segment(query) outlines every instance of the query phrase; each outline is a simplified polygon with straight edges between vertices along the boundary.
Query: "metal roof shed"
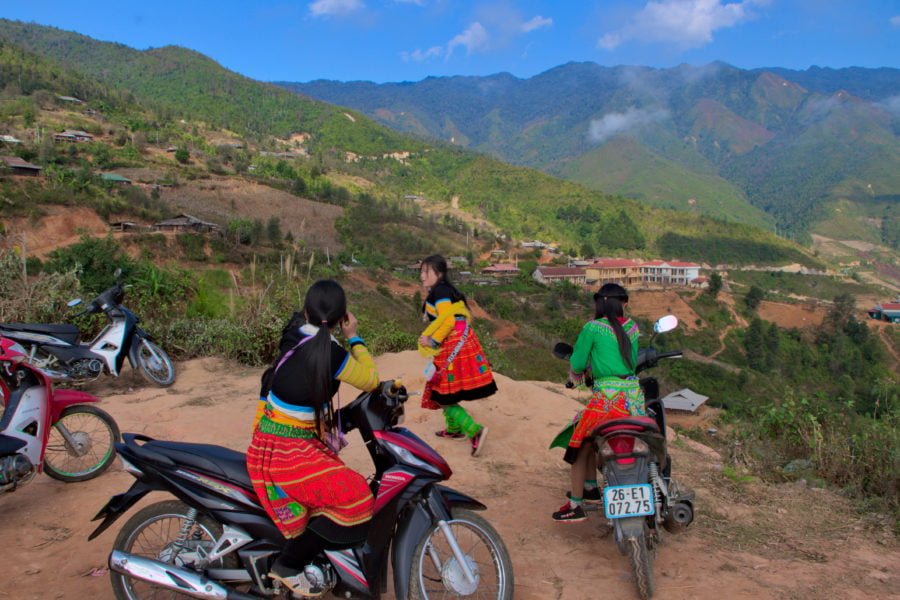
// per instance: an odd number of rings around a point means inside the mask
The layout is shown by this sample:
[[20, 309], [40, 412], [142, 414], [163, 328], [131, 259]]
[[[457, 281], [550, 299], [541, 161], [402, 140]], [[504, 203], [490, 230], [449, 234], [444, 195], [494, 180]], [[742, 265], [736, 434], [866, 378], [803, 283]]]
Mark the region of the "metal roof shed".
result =
[[708, 397], [697, 393], [685, 387], [684, 389], [673, 392], [664, 397], [662, 401], [665, 409], [672, 410], [678, 410], [690, 412], [694, 412], [708, 400]]

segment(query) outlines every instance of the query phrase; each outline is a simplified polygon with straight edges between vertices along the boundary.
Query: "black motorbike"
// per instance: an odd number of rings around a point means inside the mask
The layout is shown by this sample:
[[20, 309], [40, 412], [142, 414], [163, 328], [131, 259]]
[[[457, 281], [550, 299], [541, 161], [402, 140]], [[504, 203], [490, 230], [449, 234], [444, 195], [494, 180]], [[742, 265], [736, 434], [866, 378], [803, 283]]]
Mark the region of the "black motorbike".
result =
[[[73, 324], [0, 323], [0, 335], [15, 341], [23, 347], [29, 363], [40, 369], [48, 376], [56, 381], [83, 382], [95, 379], [105, 372], [117, 377], [121, 374], [125, 358], [151, 383], [163, 387], [171, 385], [175, 378], [174, 366], [166, 353], [154, 342], [149, 334], [138, 326], [139, 318], [121, 304], [125, 294], [124, 286], [117, 280], [122, 271], [116, 270], [116, 283], [92, 300], [86, 309], [72, 317], [103, 312], [110, 322], [90, 343], [81, 343], [81, 331]], [[81, 304], [81, 298], [69, 302], [70, 308]]]
[[[96, 538], [150, 491], [166, 491], [178, 499], [154, 503], [135, 514], [117, 535], [109, 561], [114, 592], [120, 600], [147, 599], [164, 589], [197, 598], [241, 600], [279, 596], [288, 598], [291, 594], [267, 574], [286, 541], [261, 505], [248, 477], [244, 454], [218, 446], [155, 440], [142, 435], [125, 433], [116, 448], [126, 470], [137, 479], [127, 492], [112, 497], [93, 520], [103, 520], [88, 539]], [[438, 483], [451, 477], [451, 469], [444, 459], [412, 432], [396, 425], [402, 421], [407, 394], [404, 387], [388, 380], [374, 391], [364, 393], [338, 412], [343, 432], [358, 428], [376, 468], [370, 484], [376, 503], [363, 545], [324, 551], [303, 570], [314, 575], [327, 591], [346, 598], [377, 598], [387, 590], [389, 562], [392, 568], [394, 595], [399, 599], [473, 595], [500, 600], [512, 600], [514, 589], [512, 562], [498, 532], [476, 512], [486, 508], [481, 502]], [[315, 528], [320, 517], [314, 517], [307, 526]]]
[[[603, 505], [605, 516], [613, 526], [615, 541], [620, 552], [629, 557], [640, 598], [646, 600], [654, 594], [654, 580], [652, 566], [656, 551], [662, 540], [662, 528], [676, 534], [692, 524], [694, 512], [694, 493], [679, 487], [671, 475], [671, 460], [667, 451], [665, 413], [659, 394], [658, 381], [652, 377], [642, 377], [639, 381], [645, 397], [647, 417], [635, 417], [612, 420], [601, 424], [585, 438], [584, 443], [593, 444], [596, 452], [598, 469], [603, 475]], [[653, 336], [648, 347], [638, 350], [637, 373], [656, 366], [661, 359], [680, 358], [682, 351], [659, 352], [652, 346]], [[654, 335], [675, 329], [678, 319], [670, 314], [654, 324]], [[574, 350], [570, 344], [557, 343], [552, 353], [558, 358], [568, 359]]]

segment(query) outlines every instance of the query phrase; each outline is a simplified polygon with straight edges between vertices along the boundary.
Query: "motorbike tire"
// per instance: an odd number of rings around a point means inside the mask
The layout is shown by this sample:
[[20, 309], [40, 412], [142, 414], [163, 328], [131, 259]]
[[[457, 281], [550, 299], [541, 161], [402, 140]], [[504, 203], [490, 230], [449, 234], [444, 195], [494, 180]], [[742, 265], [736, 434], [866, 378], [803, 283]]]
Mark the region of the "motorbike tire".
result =
[[[180, 500], [166, 500], [149, 505], [132, 516], [121, 529], [114, 542], [112, 549], [183, 566], [186, 557], [182, 556], [178, 563], [179, 554], [172, 551], [188, 512], [189, 506]], [[148, 582], [110, 571], [111, 582], [114, 594], [118, 600], [181, 599], [189, 596], [156, 586]], [[191, 539], [204, 545], [208, 551], [222, 534], [222, 525], [206, 515], [198, 515], [189, 533]], [[225, 568], [238, 568], [237, 556], [230, 554], [214, 567]], [[150, 539], [143, 540], [143, 533]]]
[[[476, 581], [474, 585], [467, 579], [460, 568], [454, 566], [458, 564], [446, 539], [438, 526], [434, 525], [427, 531], [419, 542], [414, 553], [409, 586], [409, 596], [411, 600], [420, 600], [450, 597], [468, 596], [477, 593], [479, 597], [500, 600], [512, 600], [514, 592], [514, 578], [510, 556], [499, 534], [484, 518], [471, 511], [459, 508], [452, 508], [452, 519], [448, 523], [467, 559], [467, 563], [477, 571]], [[433, 556], [437, 557], [442, 567], [435, 565]], [[490, 569], [490, 578], [485, 577]]]
[[[63, 410], [59, 419], [53, 425], [48, 437], [42, 470], [50, 477], [65, 482], [78, 482], [93, 479], [108, 469], [115, 459], [115, 449], [114, 444], [120, 440], [120, 432], [115, 420], [107, 413], [96, 406], [88, 405], [72, 405]], [[66, 428], [77, 444], [77, 449], [67, 443], [58, 428], [61, 424]]]
[[632, 537], [626, 540], [630, 560], [633, 573], [639, 596], [643, 600], [647, 600], [652, 597], [655, 590], [655, 585], [653, 573], [653, 556], [651, 551], [648, 546], [646, 535], [638, 537]]
[[[175, 379], [175, 369], [172, 362], [166, 353], [156, 344], [144, 338], [141, 338], [136, 353], [136, 357], [137, 367], [143, 377], [149, 382], [161, 387], [167, 387], [173, 384]], [[160, 365], [154, 364], [157, 359]]]

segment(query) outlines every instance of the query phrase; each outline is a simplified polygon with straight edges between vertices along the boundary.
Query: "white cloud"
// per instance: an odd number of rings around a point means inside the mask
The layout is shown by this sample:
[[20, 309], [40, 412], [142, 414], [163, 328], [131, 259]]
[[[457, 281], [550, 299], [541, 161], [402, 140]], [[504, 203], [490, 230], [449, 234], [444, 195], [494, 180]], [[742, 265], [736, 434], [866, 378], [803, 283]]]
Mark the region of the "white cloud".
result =
[[588, 134], [592, 142], [601, 143], [614, 136], [644, 125], [666, 119], [669, 115], [668, 111], [660, 109], [643, 109], [631, 107], [623, 113], [609, 113], [599, 119], [591, 121]]
[[668, 43], [687, 48], [700, 47], [712, 41], [714, 31], [730, 27], [755, 18], [754, 7], [767, 5], [771, 0], [745, 0], [738, 2], [726, 3], [721, 0], [660, 0], [648, 2], [641, 10], [634, 14], [629, 22], [621, 29], [604, 34], [598, 41], [598, 46], [610, 51], [631, 40]]
[[892, 17], [889, 20], [891, 24], [894, 27], [900, 28], [900, 15], [896, 15]]
[[432, 58], [438, 58], [443, 55], [443, 47], [439, 46], [435, 46], [425, 50], [417, 49], [411, 52], [401, 52], [400, 54], [402, 59], [406, 62], [422, 62]]
[[345, 16], [356, 12], [364, 8], [365, 6], [362, 0], [316, 0], [309, 4], [309, 11], [314, 17], [329, 16]]
[[548, 18], [538, 15], [521, 25], [521, 32], [526, 33], [545, 27], [549, 27], [553, 25], [553, 21], [552, 18]]
[[490, 45], [490, 37], [486, 29], [478, 22], [474, 22], [463, 32], [451, 39], [447, 46], [446, 56], [449, 57], [457, 46], [464, 46], [468, 54], [486, 51]]
[[890, 97], [883, 100], [880, 104], [894, 116], [896, 117], [900, 117], [900, 95], [896, 95]]

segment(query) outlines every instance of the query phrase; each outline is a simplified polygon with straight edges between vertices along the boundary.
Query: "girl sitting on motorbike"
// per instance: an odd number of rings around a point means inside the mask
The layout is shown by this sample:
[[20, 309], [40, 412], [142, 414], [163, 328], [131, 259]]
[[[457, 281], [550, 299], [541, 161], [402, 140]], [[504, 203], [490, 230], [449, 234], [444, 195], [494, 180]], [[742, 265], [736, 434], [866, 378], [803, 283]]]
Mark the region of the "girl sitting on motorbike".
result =
[[[364, 391], [374, 390], [379, 382], [374, 363], [362, 339], [357, 336], [357, 319], [347, 311], [344, 290], [334, 280], [319, 280], [307, 291], [303, 312], [306, 323], [298, 327], [295, 319], [286, 327], [280, 344], [281, 356], [262, 377], [261, 404], [247, 456], [247, 467], [251, 480], [264, 508], [288, 541], [269, 574], [297, 595], [309, 597], [321, 595], [323, 582], [317, 581], [314, 570], [305, 573], [304, 567], [323, 549], [364, 541], [366, 522], [372, 518], [374, 499], [364, 477], [346, 466], [337, 456], [342, 440], [331, 400], [342, 380]], [[340, 345], [330, 332], [340, 324], [350, 346], [349, 352]]]
[[570, 381], [582, 383], [586, 371], [590, 368], [593, 378], [593, 396], [578, 418], [566, 450], [565, 461], [572, 464], [569, 500], [551, 516], [556, 522], [578, 522], [587, 519], [582, 502], [597, 503], [601, 501], [601, 494], [595, 478], [597, 470], [596, 455], [591, 444], [583, 444], [583, 439], [604, 421], [635, 416], [645, 416], [644, 397], [635, 372], [638, 354], [638, 324], [623, 315], [628, 301], [628, 294], [622, 286], [607, 282], [595, 295], [595, 319], [587, 323], [580, 332], [570, 358]]

